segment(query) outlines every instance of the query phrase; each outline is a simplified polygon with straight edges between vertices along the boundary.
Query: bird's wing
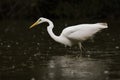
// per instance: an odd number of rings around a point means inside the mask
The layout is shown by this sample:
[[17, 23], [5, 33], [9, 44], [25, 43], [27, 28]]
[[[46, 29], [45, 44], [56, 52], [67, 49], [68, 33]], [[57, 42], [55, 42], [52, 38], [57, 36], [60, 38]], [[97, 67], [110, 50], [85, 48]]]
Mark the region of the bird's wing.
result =
[[97, 32], [96, 28], [92, 27], [92, 25], [90, 25], [90, 26], [86, 24], [87, 25], [78, 25], [69, 27], [64, 29], [62, 33], [62, 35], [63, 35], [68, 38], [74, 40], [80, 41], [85, 40], [92, 36], [93, 34]]
[[75, 26], [71, 26], [66, 28], [62, 31], [61, 35], [67, 36], [76, 31], [79, 30], [80, 27]]

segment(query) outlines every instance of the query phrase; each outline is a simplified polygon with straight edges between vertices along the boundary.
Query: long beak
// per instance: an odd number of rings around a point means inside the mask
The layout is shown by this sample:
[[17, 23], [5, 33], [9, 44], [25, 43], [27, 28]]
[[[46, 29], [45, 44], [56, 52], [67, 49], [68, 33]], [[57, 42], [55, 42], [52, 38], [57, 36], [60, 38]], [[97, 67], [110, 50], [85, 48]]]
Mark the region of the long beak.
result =
[[37, 20], [36, 22], [29, 27], [30, 29], [34, 27], [39, 24]]

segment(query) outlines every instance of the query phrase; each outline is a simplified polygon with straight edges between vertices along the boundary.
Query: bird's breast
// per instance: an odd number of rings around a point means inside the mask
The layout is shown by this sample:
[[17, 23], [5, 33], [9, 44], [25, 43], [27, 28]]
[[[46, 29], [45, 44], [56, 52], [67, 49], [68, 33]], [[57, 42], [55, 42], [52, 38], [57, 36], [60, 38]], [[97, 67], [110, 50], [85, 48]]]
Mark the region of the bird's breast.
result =
[[72, 46], [73, 44], [70, 39], [66, 38], [68, 37], [60, 36], [60, 43], [65, 45], [68, 46]]

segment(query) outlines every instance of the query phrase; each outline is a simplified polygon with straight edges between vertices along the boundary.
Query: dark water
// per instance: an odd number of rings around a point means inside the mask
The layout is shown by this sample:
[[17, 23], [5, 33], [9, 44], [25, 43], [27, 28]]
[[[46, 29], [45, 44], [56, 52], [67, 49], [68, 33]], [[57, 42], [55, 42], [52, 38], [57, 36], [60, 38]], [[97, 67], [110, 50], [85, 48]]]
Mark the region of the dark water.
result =
[[[13, 21], [7, 21], [9, 22], [2, 21], [0, 25], [1, 25], [0, 34], [0, 80], [120, 80], [120, 40], [120, 35], [110, 32], [109, 29], [103, 31], [97, 34], [94, 38], [94, 39], [86, 41], [83, 45], [84, 45], [85, 49], [84, 54], [86, 55], [83, 57], [79, 57], [80, 52], [78, 47], [74, 46], [70, 48], [55, 42], [51, 39], [47, 33], [46, 28], [47, 27], [39, 27], [29, 31], [28, 27], [30, 23], [30, 22], [21, 21], [17, 22]], [[58, 30], [55, 30], [56, 35]]]

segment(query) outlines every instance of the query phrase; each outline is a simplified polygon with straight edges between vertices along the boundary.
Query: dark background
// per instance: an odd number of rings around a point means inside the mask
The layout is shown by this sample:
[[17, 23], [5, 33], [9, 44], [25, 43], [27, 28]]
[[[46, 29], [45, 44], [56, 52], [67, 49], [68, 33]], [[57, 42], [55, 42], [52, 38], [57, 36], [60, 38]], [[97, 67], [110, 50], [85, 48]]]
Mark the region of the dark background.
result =
[[120, 1], [118, 0], [26, 0], [22, 1], [10, 0], [1, 0], [0, 3], [0, 19], [32, 19], [37, 18], [41, 16], [43, 16], [49, 18], [58, 19], [62, 18], [75, 19], [82, 19], [86, 18], [95, 19], [107, 19], [111, 20], [112, 19], [116, 19], [116, 20], [120, 18]]
[[[19, 40], [31, 40], [31, 36], [35, 38], [35, 37], [38, 38], [38, 41], [41, 39], [37, 37], [39, 37], [43, 38], [43, 36], [44, 34], [44, 39], [48, 38], [49, 35], [48, 34], [46, 31], [46, 27], [36, 28], [31, 30], [31, 31], [28, 29], [30, 25], [34, 22], [40, 17], [44, 17], [49, 19], [53, 21], [55, 25], [54, 31], [58, 36], [65, 27], [77, 24], [86, 23], [92, 23], [103, 22], [107, 22], [109, 27], [108, 30], [108, 35], [114, 37], [118, 40], [120, 36], [119, 37], [120, 30], [119, 32], [120, 26], [119, 28], [120, 22], [120, 0], [18, 0], [20, 1], [12, 0], [1, 0], [0, 3], [0, 32], [1, 40], [6, 40], [10, 39], [13, 40], [17, 40], [19, 37]], [[34, 38], [33, 40], [35, 40]], [[40, 30], [41, 29], [43, 30]], [[43, 35], [42, 34], [43, 32]]]
[[[96, 34], [94, 38], [83, 43], [83, 46], [84, 44], [86, 50], [86, 54], [91, 55], [91, 57], [96, 59], [100, 59], [100, 61], [106, 60], [107, 67], [106, 72], [110, 78], [109, 79], [109, 80], [118, 79], [116, 80], [120, 79], [120, 25], [120, 0], [0, 0], [0, 80], [36, 80], [38, 79], [34, 79], [35, 76], [36, 78], [40, 77], [38, 80], [39, 80], [43, 77], [49, 77], [42, 74], [44, 73], [48, 73], [49, 69], [49, 67], [47, 71], [46, 67], [49, 62], [50, 59], [51, 61], [51, 56], [57, 55], [62, 55], [64, 56], [66, 54], [70, 55], [71, 54], [75, 56], [80, 54], [79, 50], [80, 51], [78, 47], [73, 46], [72, 48], [66, 48], [62, 45], [52, 40], [47, 32], [46, 28], [48, 24], [45, 23], [38, 25], [40, 27], [36, 27], [32, 29], [29, 29], [29, 26], [33, 24], [39, 17], [44, 17], [49, 19], [53, 21], [55, 25], [54, 32], [58, 36], [64, 28], [68, 26], [84, 23], [88, 23], [107, 22], [109, 28], [104, 30], [99, 33]], [[99, 69], [95, 68], [96, 63], [95, 61], [95, 65], [89, 70], [94, 69], [98, 69], [96, 70], [92, 70], [98, 72]], [[58, 69], [53, 70], [53, 69], [50, 71], [55, 71], [55, 75], [57, 73]], [[75, 61], [76, 65], [80, 64]], [[98, 77], [97, 79], [101, 80], [102, 76], [100, 79]], [[76, 67], [73, 68], [77, 71]], [[42, 70], [44, 67], [44, 71]], [[95, 79], [91, 79], [89, 80], [93, 80]], [[87, 80], [89, 79], [89, 75], [88, 78]], [[75, 80], [74, 77], [73, 80]], [[79, 72], [79, 67], [78, 70]], [[55, 77], [58, 79], [56, 76]]]
[[[23, 22], [22, 24], [27, 21], [31, 21], [31, 23], [36, 20], [40, 17], [45, 17], [50, 19], [55, 23], [58, 28], [56, 30], [58, 29], [59, 31], [59, 27], [57, 26], [60, 26], [61, 30], [66, 26], [83, 23], [90, 23], [103, 22], [107, 22], [109, 26], [109, 30], [114, 33], [114, 32], [119, 33], [120, 17], [120, 0], [24, 0], [20, 1], [12, 0], [1, 0], [0, 3], [0, 20], [2, 25], [2, 21], [6, 22], [6, 23], [11, 21], [17, 21], [21, 20]], [[56, 23], [56, 21], [61, 22], [60, 24]], [[27, 25], [27, 24], [25, 25], [21, 25], [26, 27]], [[29, 22], [28, 27], [30, 24]]]
[[[50, 47], [54, 44], [55, 44], [59, 45], [51, 39], [47, 32], [46, 28], [47, 24], [46, 23], [38, 25], [40, 27], [36, 27], [32, 29], [29, 29], [29, 26], [33, 24], [38, 18], [43, 17], [47, 18], [53, 21], [55, 26], [54, 30], [53, 30], [56, 35], [59, 35], [64, 28], [68, 26], [79, 24], [84, 23], [82, 24], [88, 23], [107, 22], [109, 27], [110, 28], [106, 29], [99, 34], [93, 39], [98, 39], [95, 41], [99, 43], [100, 44], [104, 44], [105, 42], [109, 42], [113, 45], [109, 47], [112, 47], [117, 45], [120, 43], [119, 38], [120, 40], [120, 26], [119, 28], [120, 22], [120, 0], [18, 0], [20, 1], [12, 0], [1, 0], [0, 3], [0, 39], [1, 45], [4, 41], [4, 43], [13, 44], [16, 42], [19, 42], [24, 43], [24, 44], [20, 46], [25, 46], [23, 47], [28, 48], [33, 45], [29, 45], [34, 43], [31, 42], [39, 43], [39, 42], [43, 43], [47, 43], [47, 49], [50, 45]], [[106, 46], [110, 44], [107, 44], [103, 46]], [[43, 48], [40, 49], [44, 50]], [[3, 45], [0, 46], [3, 47]], [[6, 49], [6, 48], [7, 47], [3, 48]]]

